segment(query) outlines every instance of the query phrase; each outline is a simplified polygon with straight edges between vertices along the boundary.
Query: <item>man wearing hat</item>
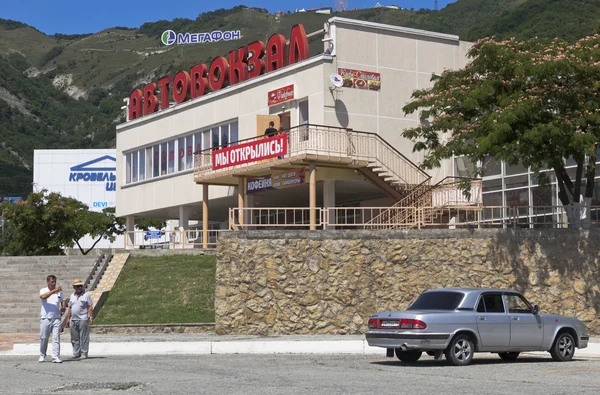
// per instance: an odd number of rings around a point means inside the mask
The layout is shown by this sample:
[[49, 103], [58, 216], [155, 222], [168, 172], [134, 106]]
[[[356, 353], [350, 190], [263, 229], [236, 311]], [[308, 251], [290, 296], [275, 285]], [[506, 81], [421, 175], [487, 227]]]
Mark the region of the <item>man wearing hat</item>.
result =
[[68, 303], [69, 309], [67, 315], [66, 323], [65, 327], [70, 327], [71, 341], [74, 355], [74, 359], [84, 358], [88, 358], [89, 340], [89, 326], [93, 321], [92, 312], [93, 314], [93, 302], [88, 293], [84, 293], [82, 280], [76, 278], [73, 283], [74, 292], [71, 296]]

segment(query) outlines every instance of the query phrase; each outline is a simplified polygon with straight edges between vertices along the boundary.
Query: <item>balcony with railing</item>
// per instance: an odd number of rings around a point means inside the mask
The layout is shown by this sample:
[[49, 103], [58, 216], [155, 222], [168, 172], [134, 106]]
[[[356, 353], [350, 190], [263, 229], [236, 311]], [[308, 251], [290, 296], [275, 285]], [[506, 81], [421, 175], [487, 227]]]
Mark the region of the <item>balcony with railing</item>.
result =
[[[255, 147], [268, 140], [261, 136], [236, 142], [226, 147], [214, 148], [195, 153], [195, 183], [237, 185], [235, 177], [240, 175], [249, 176], [265, 174], [272, 167], [290, 164], [327, 163], [352, 168], [371, 168], [379, 172], [395, 188], [402, 189], [429, 182], [430, 176], [398, 151], [377, 134], [319, 125], [301, 125], [285, 131], [282, 135], [285, 136], [286, 152], [282, 155], [272, 154], [271, 158], [251, 160], [240, 160], [240, 155], [244, 156], [250, 151], [250, 147]], [[219, 158], [225, 158], [227, 164], [217, 163]]]

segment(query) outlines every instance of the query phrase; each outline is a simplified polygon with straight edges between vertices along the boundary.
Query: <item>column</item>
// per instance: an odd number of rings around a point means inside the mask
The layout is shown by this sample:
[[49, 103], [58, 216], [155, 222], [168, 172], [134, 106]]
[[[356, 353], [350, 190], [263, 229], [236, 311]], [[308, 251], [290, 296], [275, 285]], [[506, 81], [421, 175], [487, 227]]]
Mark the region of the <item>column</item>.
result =
[[126, 219], [126, 225], [125, 244], [125, 248], [128, 249], [134, 249], [135, 245], [135, 217], [133, 216], [127, 216]]
[[189, 220], [191, 208], [184, 206], [179, 206], [179, 219], [178, 230], [180, 233], [181, 248], [186, 248], [188, 243], [188, 233], [186, 232], [189, 228]]
[[245, 202], [244, 204], [246, 194], [245, 185], [246, 177], [238, 177], [238, 187], [237, 191], [238, 197], [238, 220], [240, 225], [240, 229], [244, 229], [244, 214]]
[[208, 232], [208, 211], [209, 205], [208, 201], [209, 197], [209, 184], [203, 184], [203, 192], [202, 215], [202, 228], [203, 248], [208, 248], [209, 235]]
[[325, 180], [323, 183], [323, 205], [327, 214], [328, 221], [327, 228], [335, 229], [336, 218], [335, 210], [328, 210], [335, 208], [335, 180]]
[[317, 215], [316, 210], [316, 166], [314, 162], [310, 163], [309, 174], [309, 196], [310, 226], [310, 230], [316, 230]]

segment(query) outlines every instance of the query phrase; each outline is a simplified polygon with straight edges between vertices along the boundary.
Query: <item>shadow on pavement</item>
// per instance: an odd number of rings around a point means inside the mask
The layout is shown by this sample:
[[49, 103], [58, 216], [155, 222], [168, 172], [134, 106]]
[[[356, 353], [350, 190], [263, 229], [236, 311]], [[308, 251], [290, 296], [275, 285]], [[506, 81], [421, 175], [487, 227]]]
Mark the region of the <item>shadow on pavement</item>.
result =
[[[497, 358], [476, 358], [467, 366], [486, 365], [508, 365], [534, 363], [562, 363], [554, 361], [550, 357], [546, 358], [542, 357], [523, 357], [513, 361], [507, 361]], [[419, 361], [414, 363], [407, 363], [397, 360], [390, 360], [386, 361], [375, 361], [370, 364], [385, 366], [394, 366], [427, 367], [452, 366], [444, 359], [442, 359], [437, 361], [432, 359]], [[575, 358], [572, 361], [582, 361], [584, 360]]]

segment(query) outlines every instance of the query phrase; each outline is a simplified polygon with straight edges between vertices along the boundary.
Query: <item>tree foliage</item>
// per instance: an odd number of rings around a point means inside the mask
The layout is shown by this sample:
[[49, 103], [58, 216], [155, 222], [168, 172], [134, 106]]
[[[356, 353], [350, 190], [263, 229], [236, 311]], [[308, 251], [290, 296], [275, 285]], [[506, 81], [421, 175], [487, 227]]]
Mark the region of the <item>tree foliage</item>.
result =
[[[3, 243], [3, 253], [9, 255], [57, 255], [62, 253], [63, 248], [70, 248], [75, 244], [84, 256], [88, 253], [103, 239], [114, 242], [116, 236], [125, 233], [125, 220], [114, 216], [114, 209], [107, 209], [102, 212], [90, 211], [87, 205], [75, 199], [62, 196], [58, 193], [43, 191], [30, 193], [27, 199], [13, 204], [6, 202], [0, 206], [6, 225], [4, 230], [8, 234], [1, 239]], [[140, 220], [141, 228], [145, 230], [150, 226], [160, 229], [164, 226], [164, 221], [156, 220]], [[87, 251], [80, 244], [80, 240], [87, 235], [96, 241]]]
[[[580, 202], [582, 180], [586, 180], [584, 197], [592, 198], [594, 184], [596, 151], [600, 135], [600, 34], [581, 39], [573, 44], [557, 39], [550, 41], [535, 39], [520, 41], [513, 39], [498, 42], [491, 39], [479, 40], [468, 53], [472, 61], [463, 70], [449, 71], [433, 77], [434, 87], [413, 92], [413, 100], [403, 108], [409, 114], [422, 110], [422, 117], [431, 120], [403, 132], [403, 136], [413, 140], [417, 151], [426, 151], [423, 165], [428, 168], [440, 166], [440, 160], [462, 154], [476, 161], [489, 156], [513, 165], [519, 163], [536, 171], [546, 168], [554, 171], [559, 189], [559, 197], [564, 206]], [[574, 178], [565, 170], [565, 161], [572, 158], [578, 165]]]

